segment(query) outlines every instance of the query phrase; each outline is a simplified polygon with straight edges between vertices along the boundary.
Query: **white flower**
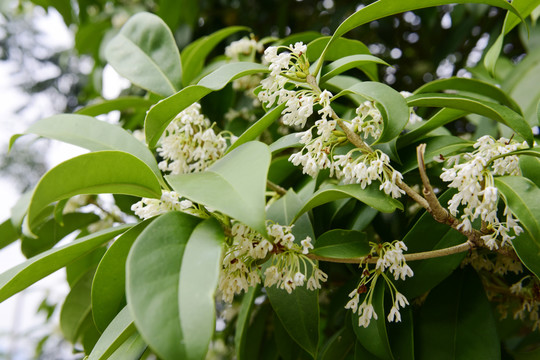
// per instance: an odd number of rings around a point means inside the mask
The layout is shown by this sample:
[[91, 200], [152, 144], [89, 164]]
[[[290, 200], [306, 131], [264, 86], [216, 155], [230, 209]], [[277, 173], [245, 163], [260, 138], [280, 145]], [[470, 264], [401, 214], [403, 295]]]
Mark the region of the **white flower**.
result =
[[395, 306], [394, 305], [391, 309], [389, 314], [387, 318], [389, 322], [400, 322], [401, 320], [401, 316], [399, 311], [397, 307]]
[[302, 251], [303, 254], [307, 254], [309, 253], [309, 249], [313, 249], [314, 248], [311, 242], [311, 238], [309, 236], [305, 238], [305, 239], [301, 241]]

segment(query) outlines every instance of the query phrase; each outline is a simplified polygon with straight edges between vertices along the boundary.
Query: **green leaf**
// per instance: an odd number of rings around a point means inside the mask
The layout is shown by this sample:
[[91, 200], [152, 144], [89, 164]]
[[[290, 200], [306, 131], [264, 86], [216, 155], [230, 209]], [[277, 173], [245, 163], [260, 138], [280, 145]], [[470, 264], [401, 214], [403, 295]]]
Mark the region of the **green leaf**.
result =
[[250, 322], [255, 298], [259, 293], [260, 285], [252, 287], [244, 294], [236, 322], [236, 328], [234, 337], [235, 351], [238, 360], [250, 360], [245, 355], [245, 350], [247, 343], [248, 334], [251, 330]]
[[356, 337], [349, 322], [346, 323], [344, 327], [337, 331], [328, 341], [325, 347], [321, 352], [321, 360], [342, 360], [347, 359], [349, 354], [354, 348], [356, 341]]
[[[527, 156], [520, 156], [519, 163], [521, 170], [522, 175], [530, 180], [535, 183], [536, 187], [540, 187], [540, 161], [537, 157]], [[538, 154], [540, 157], [540, 151]]]
[[244, 62], [225, 64], [199, 81], [198, 85], [191, 85], [183, 89], [179, 92], [159, 102], [148, 111], [145, 122], [145, 130], [146, 140], [150, 147], [154, 147], [170, 122], [175, 118], [177, 114], [192, 104], [213, 91], [221, 90], [230, 82], [241, 77], [257, 73], [265, 73], [269, 71], [267, 66], [259, 64]]
[[316, 255], [333, 258], [359, 258], [368, 255], [371, 249], [366, 234], [358, 231], [350, 230], [333, 229], [324, 233], [318, 238], [314, 245], [314, 249], [310, 252]]
[[169, 212], [162, 215], [155, 220], [142, 232], [133, 245], [128, 256], [126, 267], [126, 288], [127, 302], [137, 328], [143, 338], [162, 360], [172, 360], [186, 358], [183, 344], [178, 305], [180, 270], [185, 246], [193, 230], [200, 220], [184, 213], [176, 212]]
[[281, 137], [270, 145], [269, 147], [272, 153], [277, 153], [285, 149], [293, 147], [298, 147], [296, 148], [303, 147], [303, 146], [304, 145], [299, 142], [299, 136], [298, 138], [297, 133], [293, 133]]
[[125, 342], [121, 344], [117, 350], [111, 355], [106, 360], [139, 360], [143, 358], [143, 355], [147, 348], [147, 344], [145, 343], [143, 338], [137, 333], [130, 336]]
[[415, 360], [415, 355], [413, 317], [413, 312], [410, 306], [400, 309], [401, 321], [388, 324], [388, 335], [392, 351], [399, 360]]
[[186, 355], [186, 359], [204, 359], [208, 350], [215, 328], [215, 292], [220, 275], [222, 246], [225, 239], [222, 227], [216, 219], [211, 218], [198, 224], [193, 231], [185, 248], [180, 272], [179, 289], [179, 296], [178, 300], [180, 321]]
[[400, 154], [403, 161], [400, 171], [404, 174], [410, 172], [418, 167], [417, 154], [416, 149], [418, 145], [423, 143], [426, 144], [426, 149], [424, 154], [425, 164], [428, 164], [433, 162], [436, 157], [440, 159], [440, 155], [446, 156], [473, 146], [474, 142], [464, 140], [456, 136], [444, 135], [446, 136], [435, 136], [423, 139], [420, 141], [405, 148], [400, 150]]
[[304, 286], [298, 287], [289, 295], [285, 290], [280, 289], [275, 286], [271, 286], [266, 288], [267, 295], [274, 310], [287, 332], [294, 340], [298, 344], [314, 358], [316, 357], [319, 339], [319, 315], [318, 292], [309, 290]]
[[384, 308], [384, 303], [385, 281], [381, 278], [379, 278], [375, 287], [372, 300], [372, 304], [379, 319], [372, 318], [367, 328], [358, 325], [358, 316], [352, 316], [352, 326], [358, 340], [364, 348], [379, 359], [392, 360], [394, 359], [391, 349], [386, 328], [386, 316]]
[[416, 337], [415, 341], [418, 359], [454, 359], [458, 360], [473, 359], [500, 359], [500, 345], [490, 304], [484, 292], [482, 283], [474, 271], [469, 269], [458, 271], [430, 292], [425, 302], [420, 309], [419, 316], [415, 324], [416, 332]]
[[425, 135], [438, 128], [444, 126], [444, 125], [464, 116], [469, 113], [466, 111], [449, 108], [443, 108], [417, 128], [411, 131], [400, 136], [397, 141], [397, 148], [400, 149], [420, 139]]
[[50, 274], [63, 267], [82, 256], [89, 253], [101, 245], [130, 228], [130, 225], [123, 225], [97, 232], [74, 241], [71, 243], [62, 247], [54, 248], [30, 259], [8, 270], [0, 275], [0, 302], [1, 302]]
[[302, 207], [302, 199], [291, 189], [289, 189], [286, 194], [272, 204], [268, 209], [267, 214], [267, 218], [275, 223], [285, 225], [294, 223], [294, 227], [292, 228], [292, 232], [298, 244], [308, 236], [314, 239], [315, 237], [312, 225], [308, 215], [304, 214], [297, 218], [294, 217]]
[[[150, 168], [140, 160], [132, 155], [119, 151], [99, 151], [78, 156], [62, 163], [47, 172], [41, 179], [34, 190], [27, 217], [30, 229], [34, 229], [40, 211], [44, 209], [50, 203], [77, 195], [84, 194], [118, 193], [144, 197], [161, 198], [161, 188], [158, 180]], [[87, 175], [90, 171], [91, 176]]]
[[506, 176], [495, 178], [495, 185], [502, 194], [506, 200], [507, 205], [515, 216], [519, 221], [519, 225], [526, 231], [511, 241], [516, 252], [527, 268], [533, 272], [538, 278], [540, 275], [540, 190], [533, 182], [526, 178], [519, 176]]
[[362, 185], [353, 184], [349, 185], [328, 185], [318, 190], [304, 205], [300, 211], [296, 214], [295, 219], [305, 212], [306, 212], [317, 206], [336, 200], [346, 198], [355, 198], [364, 203], [382, 212], [390, 213], [398, 209], [403, 209], [403, 205], [398, 201], [386, 195], [378, 189], [378, 185], [377, 184], [369, 186], [364, 189], [360, 186]]
[[342, 22], [336, 30], [327, 44], [321, 56], [324, 60], [332, 43], [338, 40], [341, 36], [357, 27], [375, 20], [392, 15], [412, 10], [443, 5], [459, 3], [483, 3], [504, 8], [520, 15], [510, 4], [503, 0], [418, 0], [411, 2], [406, 1], [384, 0], [379, 0], [359, 10]]
[[374, 56], [370, 55], [351, 55], [339, 59], [335, 61], [324, 67], [320, 81], [321, 83], [325, 83], [325, 82], [333, 77], [353, 68], [358, 68], [361, 70], [365, 71], [368, 76], [370, 75], [369, 70], [371, 69], [365, 67], [366, 64], [379, 64], [391, 66], [383, 60]]
[[37, 238], [32, 238], [23, 236], [21, 240], [21, 251], [25, 257], [29, 258], [38, 254], [51, 248], [63, 238], [76, 230], [83, 228], [94, 222], [100, 220], [99, 216], [93, 213], [70, 213], [64, 215], [64, 224], [61, 225], [53, 218], [49, 220], [39, 227], [36, 232]]
[[182, 75], [182, 66], [178, 49], [173, 35], [165, 23], [157, 16], [149, 13], [141, 12], [131, 17], [124, 25], [118, 34], [109, 41], [105, 50], [105, 55], [108, 61], [118, 73], [128, 79], [134, 84], [162, 96], [169, 96], [177, 92], [180, 87]]
[[260, 134], [276, 121], [280, 117], [282, 112], [285, 108], [286, 104], [284, 103], [278, 106], [277, 106], [268, 112], [260, 119], [247, 129], [232, 145], [228, 148], [226, 153], [228, 153], [239, 146], [249, 141], [256, 140]]
[[375, 143], [384, 143], [392, 140], [398, 136], [409, 121], [409, 109], [402, 95], [387, 85], [377, 82], [360, 82], [334, 96], [334, 99], [350, 93], [360, 95], [375, 102], [380, 105], [379, 109], [382, 115], [384, 124], [382, 133]]
[[0, 224], [0, 249], [1, 249], [9, 245], [19, 239], [20, 236], [14, 227], [10, 219], [4, 221], [4, 222]]
[[69, 341], [73, 343], [78, 339], [83, 322], [87, 316], [91, 314], [91, 302], [90, 297], [91, 285], [94, 271], [90, 270], [74, 284], [69, 293], [66, 297], [61, 309], [60, 316], [60, 328], [65, 338]]
[[212, 165], [205, 172], [165, 176], [173, 189], [192, 201], [208, 206], [242, 222], [262, 234], [266, 234], [265, 217], [265, 199], [266, 179], [271, 156], [267, 146], [259, 142], [248, 142], [238, 147]]
[[128, 308], [126, 306], [115, 317], [104, 331], [88, 357], [88, 360], [101, 360], [106, 359], [136, 332], [133, 320]]
[[461, 95], [451, 94], [419, 94], [407, 98], [407, 102], [409, 106], [444, 107], [457, 109], [485, 116], [506, 125], [515, 131], [532, 146], [534, 139], [531, 128], [522, 116], [510, 109], [502, 105], [495, 103]]
[[[415, 275], [404, 282], [397, 282], [398, 290], [410, 299], [418, 297], [433, 288], [446, 278], [458, 267], [465, 256], [466, 252], [453, 255], [410, 262], [408, 264]], [[404, 237], [403, 241], [408, 248], [407, 253], [417, 253], [445, 248], [463, 243], [467, 240], [464, 235], [446, 225], [435, 221], [429, 213], [424, 212]], [[455, 190], [448, 190], [439, 197], [439, 201], [444, 208], [455, 192]]]
[[249, 27], [239, 26], [231, 26], [217, 31], [210, 35], [198, 39], [184, 48], [181, 55], [183, 71], [183, 83], [186, 85], [191, 84], [192, 82], [202, 70], [205, 63], [206, 58], [215, 47], [222, 41], [234, 33], [241, 31], [249, 31]]
[[495, 67], [503, 45], [504, 37], [509, 32], [534, 10], [538, 5], [538, 0], [512, 0], [512, 6], [519, 12], [520, 16], [519, 18], [515, 13], [507, 12], [501, 33], [486, 54], [484, 58], [484, 65], [491, 75], [495, 74]]
[[107, 100], [103, 100], [86, 106], [76, 111], [76, 114], [90, 116], [96, 116], [108, 113], [115, 110], [119, 110], [121, 111], [131, 109], [141, 110], [145, 110], [151, 107], [155, 102], [149, 99], [144, 98], [139, 96], [123, 96], [115, 99]]
[[[121, 127], [101, 121], [89, 116], [72, 114], [60, 114], [36, 121], [26, 130], [24, 134], [35, 134], [44, 137], [61, 141], [85, 148], [91, 151], [114, 150], [123, 151], [132, 155], [143, 161], [154, 173], [157, 179], [162, 180], [161, 174], [154, 156], [146, 146]], [[20, 135], [14, 135], [10, 142], [10, 148], [15, 141]]]
[[431, 93], [439, 91], [452, 90], [464, 91], [468, 93], [472, 93], [488, 97], [502, 104], [507, 106], [522, 116], [521, 110], [518, 104], [504, 91], [500, 88], [490, 83], [475, 79], [452, 77], [445, 79], [439, 79], [425, 84], [414, 91], [414, 94]]
[[98, 265], [94, 278], [92, 286], [92, 299], [93, 317], [95, 324], [99, 331], [103, 332], [125, 304], [126, 263], [129, 251], [134, 242], [141, 233], [151, 222], [153, 218], [139, 223], [116, 239], [114, 243], [110, 246]]

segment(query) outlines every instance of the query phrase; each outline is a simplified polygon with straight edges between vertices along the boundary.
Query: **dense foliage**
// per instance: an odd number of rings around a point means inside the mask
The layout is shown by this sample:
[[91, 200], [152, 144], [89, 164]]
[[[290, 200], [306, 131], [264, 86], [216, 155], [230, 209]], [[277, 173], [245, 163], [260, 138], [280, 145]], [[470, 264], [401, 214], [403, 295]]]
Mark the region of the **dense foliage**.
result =
[[[32, 134], [77, 145], [90, 150], [49, 170], [12, 210], [12, 217], [0, 225], [2, 247], [19, 240], [27, 261], [0, 275], [0, 302], [64, 267], [70, 288], [60, 313], [62, 335], [90, 359], [137, 359], [155, 356], [161, 359], [235, 358], [240, 359], [372, 359], [455, 358], [462, 359], [533, 358], [540, 353], [540, 172], [540, 150], [534, 139], [540, 120], [538, 27], [539, 1], [477, 1], [486, 12], [489, 5], [508, 11], [502, 29], [478, 68], [416, 86], [417, 80], [391, 81], [392, 67], [358, 39], [343, 37], [373, 21], [402, 13], [413, 22], [417, 10], [456, 2], [439, 0], [405, 1], [381, 0], [360, 8], [337, 26], [331, 37], [313, 32], [258, 38], [241, 26], [225, 27], [179, 48], [176, 26], [194, 23], [193, 17], [179, 19], [162, 10], [157, 15], [137, 10], [113, 36], [79, 38], [78, 46], [87, 45], [137, 88], [128, 96], [93, 102], [77, 111], [41, 119], [11, 139], [12, 146], [21, 135]], [[500, 56], [506, 34], [516, 27], [529, 31], [531, 40], [523, 43], [527, 53], [514, 63]], [[119, 110], [122, 118], [117, 126], [95, 117]], [[73, 22], [72, 11], [57, 3], [66, 23]], [[54, 245], [73, 232], [77, 237], [61, 246]], [[100, 194], [114, 194], [113, 200]]]

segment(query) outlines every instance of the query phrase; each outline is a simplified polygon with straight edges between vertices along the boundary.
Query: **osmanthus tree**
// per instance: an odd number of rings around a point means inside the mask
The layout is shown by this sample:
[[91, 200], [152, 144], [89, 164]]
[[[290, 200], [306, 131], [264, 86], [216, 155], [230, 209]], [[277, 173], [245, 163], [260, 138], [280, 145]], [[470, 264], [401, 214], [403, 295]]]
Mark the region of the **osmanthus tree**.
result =
[[[429, 82], [412, 93], [402, 93], [378, 81], [377, 67], [389, 65], [371, 54], [361, 41], [343, 38], [348, 31], [377, 19], [411, 10], [457, 2], [432, 0], [410, 1], [380, 0], [353, 13], [330, 37], [299, 33], [284, 39], [245, 37], [228, 45], [224, 55], [208, 58], [219, 42], [245, 28], [227, 28], [197, 40], [180, 51], [170, 30], [160, 18], [147, 12], [133, 15], [105, 48], [106, 60], [122, 75], [147, 92], [143, 97], [122, 97], [90, 105], [73, 114], [56, 115], [36, 122], [25, 133], [64, 141], [91, 150], [52, 168], [14, 208], [12, 217], [1, 225], [2, 247], [20, 238], [21, 248], [28, 260], [0, 275], [0, 300], [6, 299], [53, 272], [65, 267], [70, 290], [61, 308], [60, 327], [66, 339], [90, 359], [199, 359], [206, 358], [269, 359], [406, 359], [421, 358], [496, 359], [507, 355], [526, 360], [539, 355], [540, 257], [540, 154], [532, 130], [539, 122], [539, 48], [530, 41], [529, 53], [517, 65], [498, 59], [506, 32], [538, 15], [538, 1], [481, 1], [508, 10], [502, 33], [484, 58], [485, 70], [472, 71], [477, 78], [449, 78]], [[114, 110], [128, 111], [147, 108], [144, 129], [131, 132], [93, 117]], [[457, 121], [475, 124], [475, 133], [455, 135], [444, 126]], [[62, 246], [54, 244], [78, 229], [78, 237]], [[98, 194], [115, 194], [112, 202]], [[534, 36], [536, 29], [530, 22], [527, 29]]]

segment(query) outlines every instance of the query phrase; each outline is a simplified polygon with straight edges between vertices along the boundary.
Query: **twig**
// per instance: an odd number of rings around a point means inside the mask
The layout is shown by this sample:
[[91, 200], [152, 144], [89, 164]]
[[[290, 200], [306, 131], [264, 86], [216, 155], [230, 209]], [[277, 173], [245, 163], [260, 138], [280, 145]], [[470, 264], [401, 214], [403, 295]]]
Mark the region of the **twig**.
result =
[[431, 185], [428, 177], [426, 173], [426, 169], [425, 165], [424, 156], [426, 145], [427, 144], [420, 144], [417, 148], [417, 158], [420, 175], [423, 185], [423, 194], [429, 206], [428, 210], [435, 220], [440, 222], [444, 222], [449, 216], [449, 214], [447, 210], [441, 206], [435, 194]]
[[267, 187], [274, 191], [280, 195], [282, 196], [286, 194], [287, 192], [287, 190], [277, 184], [276, 184], [269, 180], [267, 180]]

